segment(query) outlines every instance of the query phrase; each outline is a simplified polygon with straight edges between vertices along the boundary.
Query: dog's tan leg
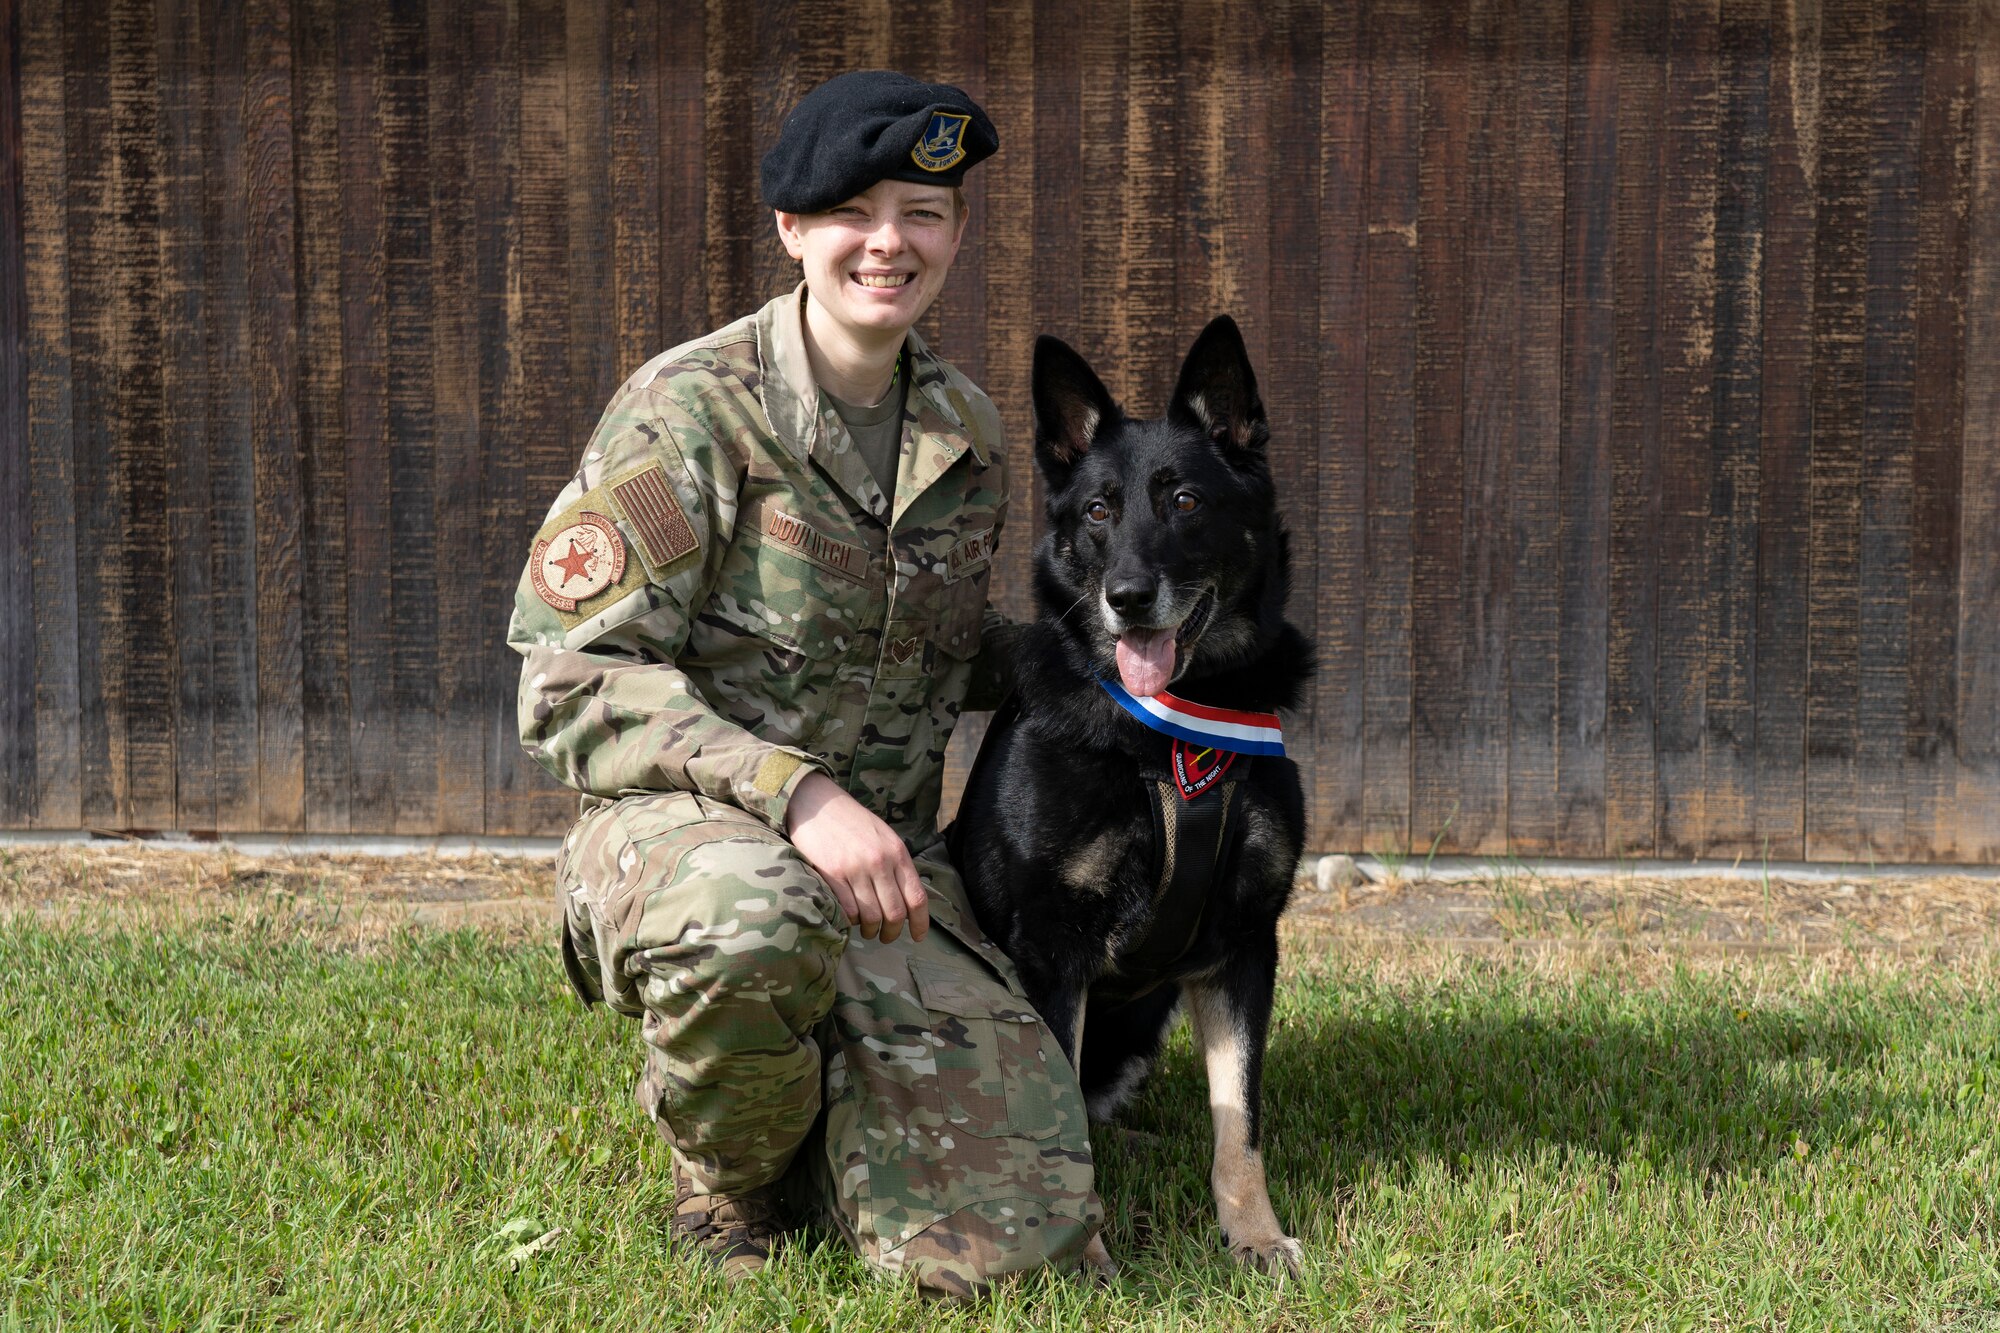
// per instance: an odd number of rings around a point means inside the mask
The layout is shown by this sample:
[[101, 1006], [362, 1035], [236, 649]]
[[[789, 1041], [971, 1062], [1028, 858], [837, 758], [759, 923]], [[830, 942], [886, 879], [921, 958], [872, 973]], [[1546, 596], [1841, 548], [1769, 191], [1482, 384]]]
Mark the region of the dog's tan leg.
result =
[[1260, 1148], [1252, 1139], [1253, 1055], [1251, 1044], [1262, 1035], [1244, 1032], [1221, 990], [1192, 984], [1186, 991], [1195, 1034], [1205, 1062], [1214, 1132], [1213, 1184], [1220, 1224], [1233, 1257], [1262, 1271], [1298, 1274], [1303, 1250], [1298, 1241], [1283, 1232], [1271, 1203]]
[[1085, 1024], [1087, 1016], [1088, 990], [1086, 987], [1077, 1000], [1072, 1031], [1072, 1044], [1069, 1054], [1072, 1067], [1081, 1081], [1081, 1055]]

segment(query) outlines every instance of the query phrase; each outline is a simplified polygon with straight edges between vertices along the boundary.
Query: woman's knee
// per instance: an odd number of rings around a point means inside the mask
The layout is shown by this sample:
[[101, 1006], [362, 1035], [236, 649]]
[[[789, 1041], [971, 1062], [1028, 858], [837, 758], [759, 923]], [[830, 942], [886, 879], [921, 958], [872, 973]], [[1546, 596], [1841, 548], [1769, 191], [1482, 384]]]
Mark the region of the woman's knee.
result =
[[630, 797], [585, 816], [567, 838], [558, 878], [581, 967], [602, 977], [602, 999], [628, 1015], [697, 995], [717, 999], [736, 994], [764, 994], [783, 1009], [817, 1021], [831, 997], [832, 973], [846, 942], [846, 923], [830, 890], [794, 848], [745, 814], [722, 810], [682, 792]]
[[824, 1019], [833, 999], [835, 970], [848, 940], [838, 907], [822, 881], [787, 844], [773, 840], [732, 838], [691, 847], [680, 857], [671, 876], [634, 904], [623, 969], [643, 979], [646, 1009], [676, 1013], [700, 1006], [726, 1006], [746, 1000], [768, 1005], [798, 1034]]

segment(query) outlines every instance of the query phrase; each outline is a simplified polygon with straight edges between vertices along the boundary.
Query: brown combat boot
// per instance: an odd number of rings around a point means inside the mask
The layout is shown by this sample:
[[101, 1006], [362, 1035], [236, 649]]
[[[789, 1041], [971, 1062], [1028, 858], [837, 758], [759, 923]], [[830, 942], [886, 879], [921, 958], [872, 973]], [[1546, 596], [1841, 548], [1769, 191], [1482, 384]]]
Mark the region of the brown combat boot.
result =
[[738, 1193], [695, 1193], [691, 1179], [676, 1161], [674, 1214], [669, 1228], [677, 1248], [685, 1247], [703, 1256], [732, 1284], [761, 1271], [786, 1230], [776, 1199], [776, 1184]]

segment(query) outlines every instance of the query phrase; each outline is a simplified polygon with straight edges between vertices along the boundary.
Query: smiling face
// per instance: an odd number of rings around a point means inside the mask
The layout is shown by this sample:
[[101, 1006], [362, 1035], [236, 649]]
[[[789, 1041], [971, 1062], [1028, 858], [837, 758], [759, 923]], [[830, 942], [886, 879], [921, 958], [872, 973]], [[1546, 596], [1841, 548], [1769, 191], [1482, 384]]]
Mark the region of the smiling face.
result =
[[813, 300], [858, 342], [869, 343], [901, 338], [939, 295], [961, 240], [967, 215], [949, 188], [919, 183], [887, 180], [821, 214], [776, 213], [777, 228], [789, 254], [800, 262]]

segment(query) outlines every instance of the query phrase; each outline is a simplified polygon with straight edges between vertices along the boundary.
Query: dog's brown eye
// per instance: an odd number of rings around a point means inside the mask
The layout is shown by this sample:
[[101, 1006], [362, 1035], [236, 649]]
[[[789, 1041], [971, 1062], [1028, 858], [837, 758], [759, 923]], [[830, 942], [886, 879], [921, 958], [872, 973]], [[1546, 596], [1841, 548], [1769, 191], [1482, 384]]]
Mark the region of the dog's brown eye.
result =
[[1198, 497], [1191, 491], [1183, 490], [1176, 493], [1174, 500], [1175, 509], [1183, 513], [1194, 512], [1199, 506], [1200, 502]]
[[1087, 516], [1093, 521], [1098, 522], [1106, 521], [1109, 516], [1109, 508], [1102, 500], [1093, 500], [1086, 507]]

